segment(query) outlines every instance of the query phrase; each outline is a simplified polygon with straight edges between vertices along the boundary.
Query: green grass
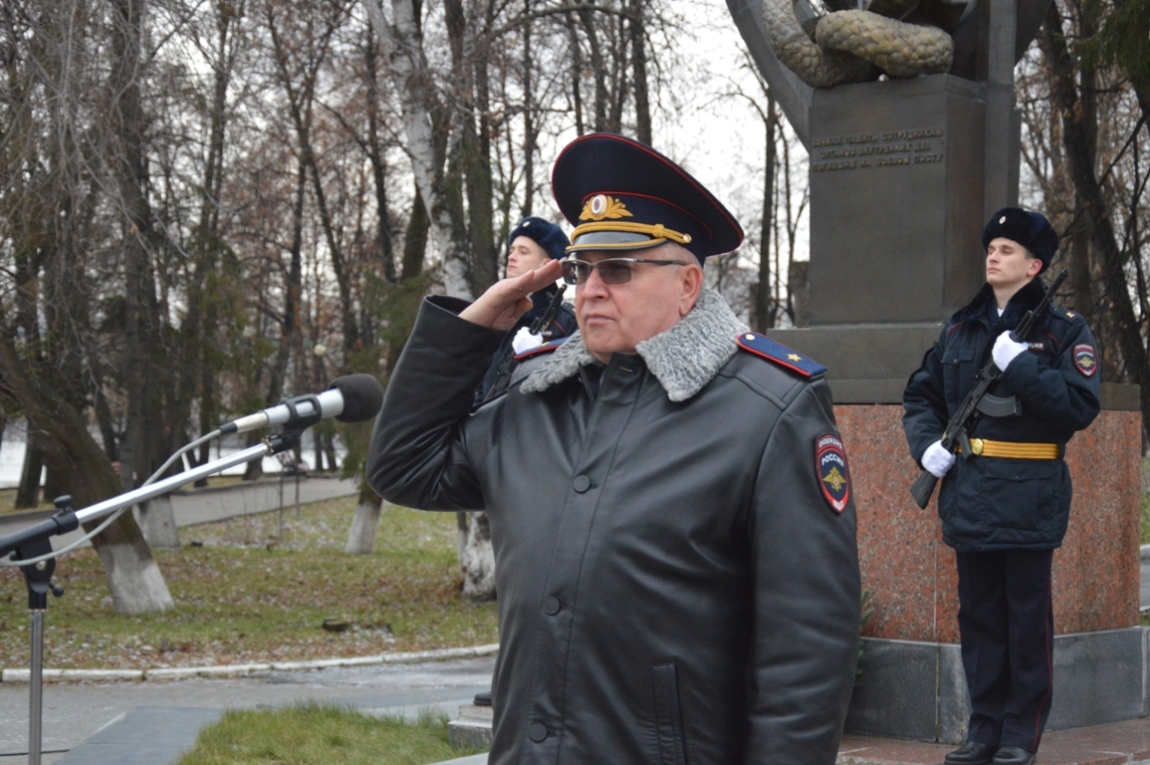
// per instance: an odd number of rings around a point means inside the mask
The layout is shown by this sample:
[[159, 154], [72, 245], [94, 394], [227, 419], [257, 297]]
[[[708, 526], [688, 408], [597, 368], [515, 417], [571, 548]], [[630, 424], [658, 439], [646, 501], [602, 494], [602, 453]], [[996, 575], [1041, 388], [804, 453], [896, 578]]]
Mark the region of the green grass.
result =
[[1144, 493], [1141, 497], [1141, 512], [1140, 535], [1140, 544], [1150, 544], [1150, 493]]
[[[276, 512], [180, 530], [181, 550], [153, 551], [177, 606], [160, 614], [128, 616], [114, 612], [99, 559], [91, 549], [71, 554], [61, 559], [55, 580], [67, 590], [63, 598], [51, 600], [46, 620], [45, 666], [57, 668], [146, 668], [315, 659], [497, 643], [497, 617], [494, 603], [474, 605], [462, 599], [455, 542], [456, 524], [454, 513], [424, 513], [391, 507], [381, 519], [373, 555], [348, 555], [343, 550], [356, 499], [351, 497], [306, 505], [298, 521], [293, 510], [285, 511], [282, 539]], [[22, 667], [28, 663], [28, 616], [24, 581], [16, 569], [0, 569], [0, 667]], [[349, 628], [339, 633], [322, 629], [326, 618], [345, 622]]]
[[[19, 509], [15, 508], [15, 501], [17, 492], [17, 488], [8, 488], [6, 489], [0, 489], [0, 516], [13, 513], [28, 512], [34, 508], [23, 508]], [[53, 505], [51, 499], [45, 499], [41, 497], [41, 501], [36, 509], [52, 509]]]
[[178, 765], [325, 765], [335, 762], [344, 765], [424, 765], [476, 753], [483, 750], [456, 750], [447, 743], [447, 717], [430, 714], [413, 723], [387, 718], [379, 719], [338, 707], [310, 704], [273, 710], [227, 712], [221, 721], [201, 731], [195, 747], [178, 761]]

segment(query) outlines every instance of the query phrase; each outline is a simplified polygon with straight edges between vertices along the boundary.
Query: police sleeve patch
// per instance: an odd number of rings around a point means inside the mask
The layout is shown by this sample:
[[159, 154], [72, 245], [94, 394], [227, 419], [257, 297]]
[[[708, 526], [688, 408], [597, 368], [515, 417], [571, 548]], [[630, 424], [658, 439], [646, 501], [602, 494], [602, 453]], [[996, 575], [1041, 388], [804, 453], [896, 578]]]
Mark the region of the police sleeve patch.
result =
[[849, 470], [843, 441], [836, 434], [826, 434], [816, 438], [816, 470], [824, 498], [835, 513], [840, 514], [845, 510], [850, 499], [851, 489]]
[[759, 333], [748, 332], [739, 334], [736, 339], [738, 346], [743, 350], [775, 363], [808, 378], [820, 376], [827, 371], [826, 367], [798, 352]]
[[1089, 377], [1093, 375], [1097, 368], [1097, 362], [1094, 348], [1089, 344], [1080, 344], [1075, 346], [1073, 353], [1074, 362], [1076, 367], [1084, 376]]

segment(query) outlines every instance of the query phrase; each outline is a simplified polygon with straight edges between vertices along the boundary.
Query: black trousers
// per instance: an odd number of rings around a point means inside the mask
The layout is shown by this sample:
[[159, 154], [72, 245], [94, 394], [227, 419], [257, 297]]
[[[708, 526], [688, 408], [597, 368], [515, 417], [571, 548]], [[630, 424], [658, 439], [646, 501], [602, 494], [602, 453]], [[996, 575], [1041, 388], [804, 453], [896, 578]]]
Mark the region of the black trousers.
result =
[[964, 668], [972, 705], [967, 740], [994, 746], [1014, 746], [1036, 752], [1052, 703], [1053, 615], [1051, 597], [1051, 571], [1052, 551], [1011, 550], [979, 553], [957, 553], [960, 609], [958, 614]]

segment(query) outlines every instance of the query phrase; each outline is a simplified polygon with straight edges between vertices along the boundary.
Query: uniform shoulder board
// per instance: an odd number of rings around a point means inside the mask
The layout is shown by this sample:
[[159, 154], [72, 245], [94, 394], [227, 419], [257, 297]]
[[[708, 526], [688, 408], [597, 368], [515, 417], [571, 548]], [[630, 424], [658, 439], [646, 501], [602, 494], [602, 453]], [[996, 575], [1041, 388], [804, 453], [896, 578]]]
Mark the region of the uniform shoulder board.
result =
[[515, 360], [519, 362], [537, 355], [551, 352], [555, 350], [565, 342], [569, 338], [565, 336], [549, 342], [537, 347], [516, 355]]
[[824, 374], [827, 370], [825, 366], [798, 352], [759, 333], [749, 332], [738, 335], [736, 339], [739, 347], [743, 350], [775, 363], [807, 378], [815, 378]]
[[1083, 320], [1082, 316], [1076, 311], [1066, 309], [1060, 306], [1055, 305], [1051, 307], [1051, 314], [1058, 317], [1071, 322], [1076, 320], [1081, 321]]

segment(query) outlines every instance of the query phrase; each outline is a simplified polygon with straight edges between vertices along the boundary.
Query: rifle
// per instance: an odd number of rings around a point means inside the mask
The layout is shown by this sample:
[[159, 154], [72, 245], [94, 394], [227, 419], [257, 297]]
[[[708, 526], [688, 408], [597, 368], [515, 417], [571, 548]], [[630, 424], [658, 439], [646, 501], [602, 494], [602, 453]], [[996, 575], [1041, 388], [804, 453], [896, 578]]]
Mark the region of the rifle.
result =
[[[533, 335], [542, 335], [545, 341], [555, 340], [555, 332], [546, 328], [551, 325], [558, 313], [563, 303], [563, 296], [567, 285], [565, 284], [559, 287], [544, 313], [534, 319], [529, 328], [529, 333]], [[516, 354], [512, 353], [504, 361], [501, 365], [494, 383], [481, 403], [485, 403], [501, 394], [507, 389], [515, 363]]]
[[[991, 357], [978, 373], [973, 387], [967, 395], [946, 427], [941, 440], [942, 446], [952, 453], [956, 445], [961, 448], [963, 459], [969, 459], [973, 454], [969, 437], [983, 414], [996, 417], [1021, 415], [1021, 407], [1015, 398], [994, 397], [987, 392], [1002, 373]], [[1048, 308], [1054, 295], [1068, 275], [1068, 270], [1064, 268], [1046, 291], [1043, 299], [1037, 306], [1026, 313], [1015, 329], [1010, 332], [1011, 339], [1016, 342], [1024, 342], [1037, 322]], [[927, 470], [923, 470], [910, 491], [920, 509], [925, 509], [929, 503], [939, 479]]]
[[546, 329], [554, 320], [563, 302], [563, 298], [567, 285], [563, 284], [557, 290], [545, 312], [536, 318], [529, 327], [529, 333], [535, 335], [543, 335], [547, 341], [554, 339], [552, 331]]

